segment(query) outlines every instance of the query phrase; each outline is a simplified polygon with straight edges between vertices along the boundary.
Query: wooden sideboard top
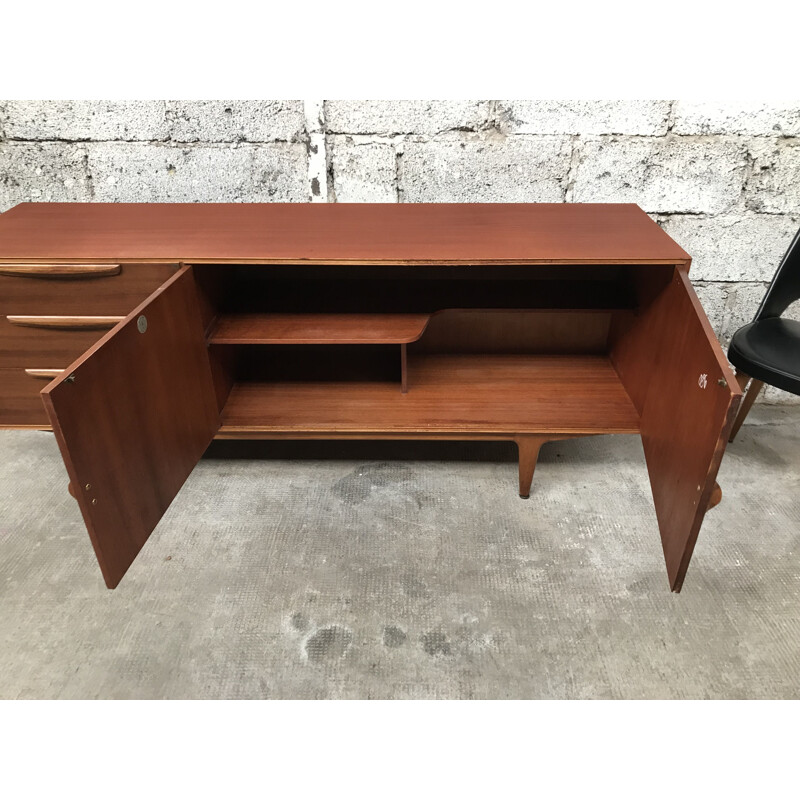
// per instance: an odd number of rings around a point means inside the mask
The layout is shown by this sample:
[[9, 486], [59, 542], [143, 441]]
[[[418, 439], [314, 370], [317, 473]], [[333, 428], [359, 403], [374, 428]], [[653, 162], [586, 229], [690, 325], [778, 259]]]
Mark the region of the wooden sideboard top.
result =
[[25, 203], [0, 215], [0, 262], [17, 260], [161, 260], [195, 262], [355, 263], [485, 263], [656, 263], [687, 264], [690, 256], [635, 204], [159, 204]]

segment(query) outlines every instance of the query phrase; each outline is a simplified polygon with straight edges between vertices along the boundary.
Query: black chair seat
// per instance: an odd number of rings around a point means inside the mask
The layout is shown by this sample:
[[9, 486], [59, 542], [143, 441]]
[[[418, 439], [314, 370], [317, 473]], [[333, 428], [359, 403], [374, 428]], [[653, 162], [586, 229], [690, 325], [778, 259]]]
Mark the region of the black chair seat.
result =
[[741, 372], [745, 373], [755, 379], [800, 396], [800, 322], [777, 317], [757, 320], [739, 329], [733, 336], [728, 353], [729, 360]]

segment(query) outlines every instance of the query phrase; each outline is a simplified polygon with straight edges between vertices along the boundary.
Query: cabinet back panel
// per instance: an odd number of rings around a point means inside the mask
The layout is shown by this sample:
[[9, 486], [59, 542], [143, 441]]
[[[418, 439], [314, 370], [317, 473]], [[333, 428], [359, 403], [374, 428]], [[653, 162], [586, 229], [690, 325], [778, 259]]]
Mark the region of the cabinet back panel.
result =
[[598, 354], [606, 352], [611, 316], [611, 312], [549, 311], [523, 310], [478, 310], [447, 310], [433, 315], [421, 339], [408, 347], [411, 352], [468, 353], [519, 353], [564, 354], [573, 353]]
[[360, 313], [401, 312], [428, 313], [451, 308], [551, 308], [555, 309], [574, 308], [603, 309], [632, 308], [636, 299], [627, 267], [604, 266], [564, 268], [511, 266], [408, 267], [298, 266], [196, 265], [195, 272], [208, 304], [223, 313], [293, 312], [298, 313]]

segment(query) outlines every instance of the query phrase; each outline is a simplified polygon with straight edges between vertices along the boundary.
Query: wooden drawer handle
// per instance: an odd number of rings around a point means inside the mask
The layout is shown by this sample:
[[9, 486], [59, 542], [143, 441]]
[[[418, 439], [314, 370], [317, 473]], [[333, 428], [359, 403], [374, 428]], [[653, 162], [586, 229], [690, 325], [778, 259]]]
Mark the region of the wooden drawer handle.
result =
[[110, 329], [123, 320], [124, 316], [42, 316], [10, 315], [5, 318], [14, 325], [39, 328], [73, 330], [97, 330]]
[[80, 279], [102, 277], [119, 275], [121, 271], [121, 264], [97, 265], [92, 264], [76, 265], [44, 264], [0, 264], [0, 275], [35, 278], [54, 279]]
[[52, 379], [57, 377], [63, 373], [64, 369], [25, 369], [25, 373], [31, 377], [36, 378]]

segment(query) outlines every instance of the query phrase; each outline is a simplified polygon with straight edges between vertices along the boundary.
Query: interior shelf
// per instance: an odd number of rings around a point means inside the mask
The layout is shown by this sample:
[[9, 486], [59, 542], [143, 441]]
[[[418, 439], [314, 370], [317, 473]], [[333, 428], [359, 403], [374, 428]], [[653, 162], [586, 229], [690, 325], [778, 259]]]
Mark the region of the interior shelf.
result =
[[607, 356], [581, 355], [480, 355], [417, 355], [409, 359], [409, 394], [399, 393], [395, 382], [359, 382], [355, 381], [291, 382], [242, 381], [234, 384], [224, 408], [219, 435], [317, 433], [429, 433], [468, 432], [489, 434], [558, 433], [639, 433], [639, 416]]
[[431, 314], [330, 314], [247, 313], [243, 314], [228, 314], [220, 316], [210, 335], [210, 343], [217, 344], [404, 344], [416, 341], [421, 337], [430, 319]]

